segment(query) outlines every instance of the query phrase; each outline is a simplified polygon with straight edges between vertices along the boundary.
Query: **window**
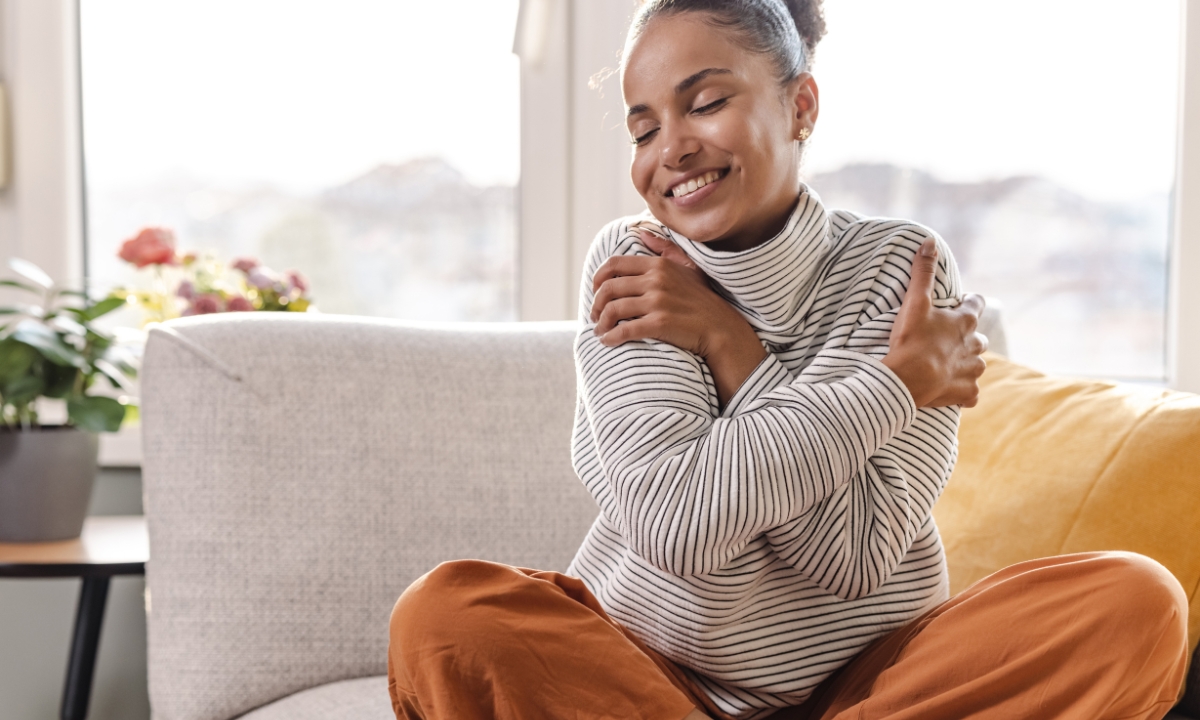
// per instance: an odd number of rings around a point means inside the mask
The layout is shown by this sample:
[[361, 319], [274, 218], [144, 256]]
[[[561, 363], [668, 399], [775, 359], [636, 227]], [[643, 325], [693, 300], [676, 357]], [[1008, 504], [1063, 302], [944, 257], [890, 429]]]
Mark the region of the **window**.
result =
[[967, 288], [1003, 303], [1011, 355], [1044, 371], [1162, 381], [1166, 376], [1167, 265], [1176, 152], [1181, 7], [1173, 0], [1133, 5], [1106, 0], [1016, 0], [1004, 3], [965, 3], [952, 0], [837, 0], [826, 5], [830, 33], [818, 49], [814, 73], [821, 88], [822, 113], [806, 162], [806, 178], [828, 205], [874, 214], [910, 217], [937, 229], [954, 249]]
[[516, 185], [519, 173], [519, 66], [511, 51], [517, 0], [468, 0], [452, 3], [382, 0], [300, 2], [277, 0], [215, 0], [164, 3], [153, 0], [81, 2], [81, 38], [89, 281], [94, 292], [137, 282], [131, 269], [115, 256], [120, 243], [146, 225], [173, 228], [182, 249], [214, 251], [226, 260], [252, 255], [279, 272], [294, 268], [307, 276], [315, 303], [321, 311], [438, 320], [503, 320], [515, 318]]

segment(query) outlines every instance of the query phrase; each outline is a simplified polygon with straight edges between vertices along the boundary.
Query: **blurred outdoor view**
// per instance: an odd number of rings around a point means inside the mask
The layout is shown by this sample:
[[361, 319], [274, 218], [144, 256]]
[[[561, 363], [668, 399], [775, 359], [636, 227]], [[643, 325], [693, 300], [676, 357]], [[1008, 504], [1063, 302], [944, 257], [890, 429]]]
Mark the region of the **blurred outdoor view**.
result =
[[998, 300], [1003, 304], [1010, 355], [1044, 371], [1159, 381], [1164, 377], [1167, 256], [1175, 162], [1180, 5], [1177, 0], [1152, 0], [1134, 5], [1113, 0], [1012, 0], [1002, 3], [954, 0], [826, 0], [828, 35], [817, 51], [814, 73], [821, 90], [821, 115], [806, 161], [806, 179], [829, 206], [918, 220], [938, 231], [954, 250], [967, 289]]
[[[515, 185], [519, 176], [519, 66], [511, 51], [517, 0], [466, 0], [459, 2], [216, 0], [197, 2], [146, 0], [90, 0], [81, 4], [90, 287], [98, 292], [147, 280], [115, 256], [120, 243], [148, 224], [174, 229], [181, 250], [211, 250], [226, 261], [250, 255], [279, 272], [295, 268], [307, 277], [320, 311], [435, 320], [515, 320]], [[139, 322], [131, 308], [124, 322]]]
[[[279, 271], [296, 268], [307, 275], [321, 311], [442, 320], [515, 320], [515, 194], [519, 171], [519, 69], [511, 50], [518, 0], [430, 3], [411, 0], [206, 0], [84, 0], [81, 9], [91, 285], [99, 291], [132, 281], [132, 270], [114, 257], [119, 243], [147, 224], [171, 227], [183, 249], [214, 249], [227, 259], [250, 254]], [[1163, 377], [1168, 236], [1175, 154], [1179, 1], [1151, 0], [1134, 6], [1115, 0], [825, 0], [829, 33], [817, 52], [815, 71], [821, 90], [821, 117], [806, 160], [805, 178], [831, 207], [917, 219], [938, 231], [952, 245], [968, 288], [1002, 302], [1013, 358], [1047, 371], [1158, 381]]]

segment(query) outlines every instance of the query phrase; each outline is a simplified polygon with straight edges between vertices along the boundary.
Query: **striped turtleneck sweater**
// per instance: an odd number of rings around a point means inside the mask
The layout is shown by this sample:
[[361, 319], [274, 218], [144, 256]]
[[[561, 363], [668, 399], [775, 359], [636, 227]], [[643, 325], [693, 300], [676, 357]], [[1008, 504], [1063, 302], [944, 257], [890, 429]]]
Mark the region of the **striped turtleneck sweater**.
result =
[[[607, 258], [618, 255], [650, 255], [632, 228], [655, 220], [648, 215], [621, 219], [601, 230], [590, 250], [582, 281], [580, 314], [584, 324], [575, 344], [579, 398], [573, 441], [573, 466], [601, 510], [567, 572], [581, 578], [609, 613], [656, 650], [681, 665], [722, 711], [736, 718], [759, 718], [804, 701], [818, 684], [872, 641], [948, 598], [948, 577], [940, 538], [931, 511], [955, 463], [958, 408], [917, 409], [904, 384], [879, 360], [887, 353], [889, 336], [919, 245], [935, 233], [914, 223], [825, 210], [815, 192], [805, 187], [783, 231], [767, 242], [744, 252], [718, 252], [659, 226], [710, 278], [714, 287], [752, 326], [769, 353], [723, 409], [704, 359], [666, 343], [646, 340], [605, 348], [594, 335], [592, 277]], [[961, 283], [949, 250], [940, 239], [934, 304], [956, 305]]]

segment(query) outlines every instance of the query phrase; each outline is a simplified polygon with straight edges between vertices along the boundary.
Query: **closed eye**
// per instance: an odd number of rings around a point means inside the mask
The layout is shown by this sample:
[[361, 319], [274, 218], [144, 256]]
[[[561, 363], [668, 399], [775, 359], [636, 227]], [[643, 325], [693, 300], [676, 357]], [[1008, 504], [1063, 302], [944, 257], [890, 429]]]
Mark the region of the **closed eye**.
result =
[[658, 131], [658, 127], [645, 133], [640, 136], [633, 138], [632, 143], [639, 146], [649, 141], [652, 137]]
[[696, 114], [709, 114], [717, 110], [727, 102], [727, 98], [721, 98], [713, 102], [693, 110], [692, 112]]

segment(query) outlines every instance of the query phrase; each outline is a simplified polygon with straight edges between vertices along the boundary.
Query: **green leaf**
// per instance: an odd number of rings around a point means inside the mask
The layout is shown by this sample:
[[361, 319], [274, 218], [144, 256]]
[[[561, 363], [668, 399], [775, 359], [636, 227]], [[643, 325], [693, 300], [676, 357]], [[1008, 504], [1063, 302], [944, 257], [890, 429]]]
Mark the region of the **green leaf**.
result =
[[43, 394], [44, 386], [42, 378], [31, 374], [17, 378], [11, 382], [4, 385], [2, 390], [5, 403], [13, 405], [21, 405], [31, 402]]
[[112, 383], [114, 387], [129, 392], [132, 390], [127, 377], [116, 365], [103, 358], [97, 358], [94, 362], [95, 367]]
[[54, 329], [62, 333], [73, 335], [80, 337], [86, 337], [88, 330], [85, 326], [76, 321], [64, 316], [57, 316], [48, 321], [48, 324]]
[[41, 293], [40, 289], [22, 282], [11, 280], [0, 280], [0, 287], [11, 287], [20, 289], [35, 293]]
[[23, 259], [17, 258], [13, 258], [9, 260], [9, 265], [11, 269], [37, 285], [45, 289], [51, 289], [54, 284], [52, 278], [39, 267], [33, 263]]
[[68, 416], [72, 424], [86, 431], [93, 432], [113, 432], [118, 431], [126, 414], [126, 407], [113, 398], [98, 396], [85, 396], [68, 400]]
[[68, 366], [73, 366], [85, 371], [89, 370], [87, 360], [76, 350], [63, 342], [62, 338], [50, 328], [36, 321], [26, 320], [18, 324], [11, 337], [32, 347], [37, 350], [49, 361], [59, 365]]
[[44, 317], [44, 310], [39, 306], [21, 303], [14, 306], [8, 306], [0, 307], [0, 315], [6, 315], [21, 314], [39, 318]]
[[127, 301], [123, 298], [110, 296], [84, 309], [86, 315], [85, 320], [94, 320], [118, 309], [127, 304]]
[[77, 379], [80, 371], [74, 367], [65, 367], [50, 363], [46, 363], [43, 368], [44, 382], [43, 394], [47, 397], [54, 398], [65, 398], [74, 391]]
[[103, 358], [114, 365], [120, 372], [128, 378], [136, 378], [138, 371], [138, 356], [126, 346], [113, 345], [104, 352]]
[[0, 343], [0, 384], [10, 383], [30, 373], [30, 369], [37, 357], [37, 352], [27, 345], [10, 338], [5, 338]]

